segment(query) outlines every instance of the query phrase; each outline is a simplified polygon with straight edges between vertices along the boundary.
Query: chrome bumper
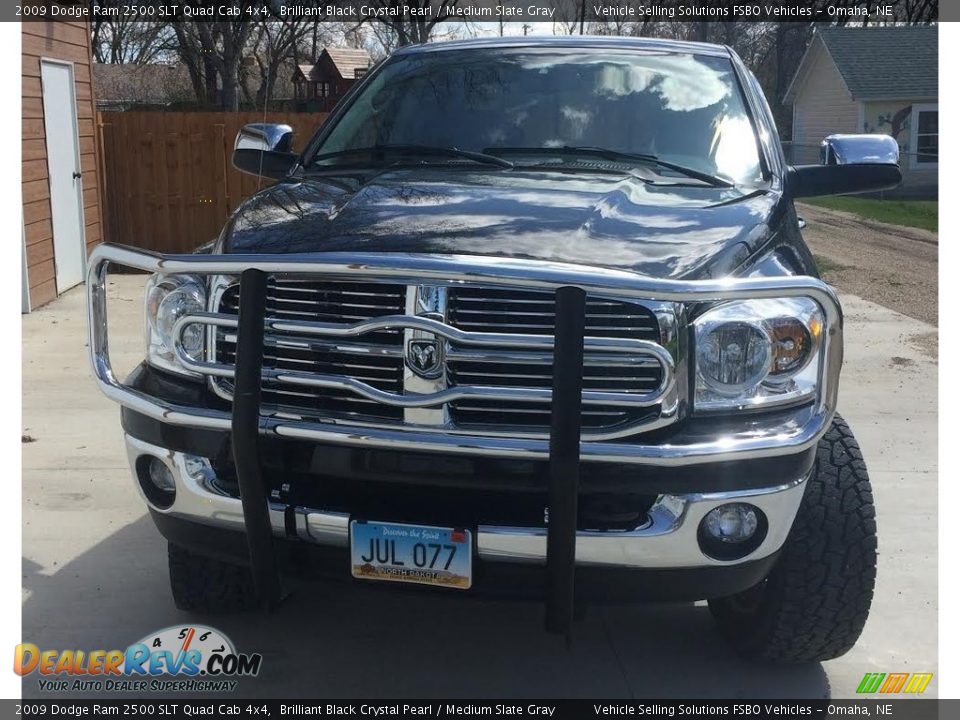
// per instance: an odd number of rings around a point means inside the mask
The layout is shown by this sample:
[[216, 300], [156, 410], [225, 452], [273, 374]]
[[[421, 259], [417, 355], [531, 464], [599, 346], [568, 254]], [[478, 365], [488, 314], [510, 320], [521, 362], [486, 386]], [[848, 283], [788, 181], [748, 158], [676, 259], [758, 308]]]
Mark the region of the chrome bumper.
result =
[[[768, 488], [724, 493], [661, 495], [651, 510], [648, 524], [631, 531], [581, 531], [577, 533], [576, 562], [581, 565], [633, 568], [688, 568], [733, 565], [766, 557], [779, 550], [788, 535], [804, 492], [805, 477]], [[245, 531], [241, 500], [218, 493], [213, 483], [212, 470], [198, 457], [188, 465], [188, 455], [146, 443], [126, 434], [125, 440], [135, 486], [143, 499], [154, 511], [198, 523], [241, 532]], [[697, 539], [697, 530], [704, 515], [717, 506], [730, 501], [748, 502], [761, 509], [768, 518], [769, 528], [766, 537], [757, 549], [743, 558], [730, 562], [716, 560], [701, 552]], [[482, 525], [477, 528], [477, 551], [479, 559], [496, 562], [544, 564], [546, 557], [547, 529]], [[295, 510], [297, 538], [308, 543], [347, 548], [349, 515], [298, 506]], [[153, 456], [163, 461], [171, 471], [176, 483], [176, 498], [172, 506], [164, 510], [153, 506], [142, 492], [135, 476], [137, 458], [143, 455]], [[269, 513], [274, 536], [286, 537], [285, 506], [271, 503]]]

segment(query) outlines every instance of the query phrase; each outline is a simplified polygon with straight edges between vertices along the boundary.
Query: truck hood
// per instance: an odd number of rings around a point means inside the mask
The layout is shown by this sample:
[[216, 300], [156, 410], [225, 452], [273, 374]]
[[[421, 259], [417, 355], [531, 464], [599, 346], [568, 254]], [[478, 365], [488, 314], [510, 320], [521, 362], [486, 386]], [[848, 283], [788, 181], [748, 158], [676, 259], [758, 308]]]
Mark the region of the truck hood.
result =
[[672, 184], [651, 184], [631, 175], [443, 167], [315, 176], [271, 186], [243, 203], [229, 221], [220, 242], [223, 251], [236, 253], [393, 252], [479, 255], [565, 262], [620, 269], [660, 278], [696, 278], [728, 275], [770, 237], [781, 196], [773, 192]]

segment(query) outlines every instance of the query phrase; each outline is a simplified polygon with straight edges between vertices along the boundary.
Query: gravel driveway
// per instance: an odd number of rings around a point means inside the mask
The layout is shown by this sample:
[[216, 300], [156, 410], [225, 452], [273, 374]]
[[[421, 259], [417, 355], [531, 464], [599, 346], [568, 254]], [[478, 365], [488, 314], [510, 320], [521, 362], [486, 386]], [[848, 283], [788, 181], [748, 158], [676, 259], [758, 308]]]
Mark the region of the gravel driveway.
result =
[[[938, 325], [938, 234], [924, 230], [869, 221], [852, 214], [798, 203], [796, 212], [809, 223], [803, 232], [804, 238], [817, 258], [824, 278], [842, 292], [856, 295], [932, 325]], [[921, 338], [919, 344], [930, 350], [930, 338]]]

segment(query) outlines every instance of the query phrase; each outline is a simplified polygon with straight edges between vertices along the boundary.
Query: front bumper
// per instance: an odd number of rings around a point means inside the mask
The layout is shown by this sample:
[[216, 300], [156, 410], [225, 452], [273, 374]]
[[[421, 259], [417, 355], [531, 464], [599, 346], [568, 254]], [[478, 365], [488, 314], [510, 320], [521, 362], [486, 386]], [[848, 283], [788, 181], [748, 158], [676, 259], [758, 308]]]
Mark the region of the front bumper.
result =
[[[651, 508], [645, 523], [633, 530], [578, 531], [576, 542], [576, 562], [578, 566], [648, 569], [723, 567], [759, 560], [774, 555], [781, 547], [789, 532], [804, 492], [805, 476], [764, 488], [714, 493], [661, 494]], [[222, 493], [206, 458], [171, 450], [125, 435], [127, 451], [136, 486], [143, 499], [156, 514], [235, 532], [244, 532], [245, 526], [241, 500]], [[709, 557], [700, 549], [697, 533], [702, 518], [716, 506], [734, 501], [751, 503], [762, 511], [769, 522], [766, 537], [752, 553], [735, 561], [722, 561]], [[349, 515], [345, 513], [273, 502], [269, 506], [270, 523], [275, 537], [335, 548], [347, 548]], [[547, 555], [547, 528], [480, 525], [475, 528], [477, 558], [484, 562], [544, 565]], [[169, 508], [159, 508], [145, 495], [136, 479], [137, 460], [145, 455], [161, 459], [170, 470], [176, 482], [175, 500]]]

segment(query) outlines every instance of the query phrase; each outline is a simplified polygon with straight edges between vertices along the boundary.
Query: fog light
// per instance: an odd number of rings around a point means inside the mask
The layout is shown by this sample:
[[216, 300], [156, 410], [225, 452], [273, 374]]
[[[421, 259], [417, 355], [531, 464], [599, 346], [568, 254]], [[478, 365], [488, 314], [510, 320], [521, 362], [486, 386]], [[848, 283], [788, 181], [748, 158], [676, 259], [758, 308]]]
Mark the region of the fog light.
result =
[[174, 477], [166, 464], [156, 458], [151, 458], [149, 465], [149, 477], [152, 483], [160, 490], [166, 492], [175, 492], [176, 487]]
[[701, 549], [707, 556], [720, 560], [736, 560], [746, 556], [758, 548], [765, 538], [767, 531], [767, 518], [760, 509], [747, 503], [728, 503], [714, 508], [703, 517], [698, 530], [698, 539]]
[[739, 503], [733, 503], [716, 508], [708, 513], [704, 521], [707, 531], [712, 537], [727, 542], [739, 543], [748, 539], [754, 534], [758, 525], [756, 512], [752, 506]]
[[143, 493], [151, 505], [159, 509], [166, 509], [172, 506], [176, 496], [176, 482], [173, 474], [168, 466], [160, 459], [151, 455], [142, 455], [137, 458], [135, 467], [137, 480]]

